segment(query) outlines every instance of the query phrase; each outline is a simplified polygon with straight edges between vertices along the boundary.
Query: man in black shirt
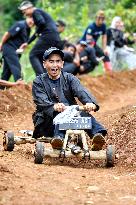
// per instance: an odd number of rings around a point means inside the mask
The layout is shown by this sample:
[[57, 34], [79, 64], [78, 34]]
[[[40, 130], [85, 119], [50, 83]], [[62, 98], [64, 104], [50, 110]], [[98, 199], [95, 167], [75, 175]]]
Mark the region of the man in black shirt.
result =
[[64, 57], [64, 53], [60, 50], [54, 47], [52, 47], [45, 51], [43, 58], [43, 63], [44, 67], [48, 72], [37, 76], [33, 83], [32, 91], [34, 103], [36, 104], [36, 111], [33, 116], [33, 120], [35, 129], [34, 130], [33, 137], [36, 138], [43, 136], [53, 137], [51, 143], [53, 148], [61, 149], [63, 143], [63, 139], [65, 134], [64, 131], [58, 129], [58, 127], [53, 124], [53, 120], [55, 116], [66, 109], [66, 106], [76, 105], [76, 97], [85, 107], [87, 112], [83, 112], [81, 116], [91, 116], [92, 120], [92, 129], [87, 131], [91, 139], [93, 136], [93, 143], [96, 138], [100, 140], [98, 145], [96, 142], [93, 147], [92, 146], [93, 150], [100, 150], [105, 142], [104, 137], [107, 132], [105, 128], [99, 123], [96, 120], [90, 113], [92, 111], [99, 111], [99, 106], [96, 101], [94, 97], [81, 85], [80, 81], [76, 77], [71, 74], [66, 72], [62, 72], [63, 68], [64, 60], [63, 62]]
[[32, 49], [30, 53], [30, 61], [34, 70], [36, 74], [37, 75], [42, 74], [45, 70], [43, 69], [42, 60], [43, 55], [45, 50], [51, 47], [51, 46], [55, 46], [59, 48], [60, 48], [60, 44], [61, 42], [57, 28], [55, 23], [49, 14], [38, 8], [35, 8], [33, 4], [29, 1], [23, 1], [19, 7], [19, 8], [25, 16], [29, 16], [33, 17], [34, 23], [36, 27], [36, 30], [33, 36], [29, 39], [27, 43], [23, 44], [21, 48], [24, 48], [34, 40], [35, 40], [36, 37], [38, 37], [38, 39], [36, 43]]
[[76, 46], [78, 53], [79, 53], [80, 61], [79, 73], [82, 74], [88, 73], [94, 70], [95, 68], [99, 63], [97, 60], [95, 53], [95, 50], [86, 43], [86, 41], [79, 41]]
[[[105, 20], [105, 15], [103, 11], [102, 10], [98, 11], [96, 15], [96, 19], [95, 22], [91, 23], [86, 29], [82, 38], [80, 39], [86, 41], [91, 42], [91, 47], [93, 42], [96, 55], [96, 56], [100, 58], [104, 56], [103, 60], [104, 64], [104, 67], [105, 71], [112, 71], [112, 69], [110, 61], [106, 47], [107, 43], [106, 27]], [[101, 35], [102, 39], [102, 50], [97, 44], [97, 42]]]
[[30, 28], [34, 25], [33, 19], [29, 17], [25, 20], [19, 21], [14, 24], [3, 36], [0, 45], [0, 49], [2, 52], [4, 62], [2, 75], [1, 78], [1, 79], [5, 80], [9, 80], [9, 79], [12, 73], [15, 81], [16, 81], [21, 78], [21, 66], [19, 60], [20, 56], [18, 55], [16, 51], [22, 44], [28, 40], [30, 32]]

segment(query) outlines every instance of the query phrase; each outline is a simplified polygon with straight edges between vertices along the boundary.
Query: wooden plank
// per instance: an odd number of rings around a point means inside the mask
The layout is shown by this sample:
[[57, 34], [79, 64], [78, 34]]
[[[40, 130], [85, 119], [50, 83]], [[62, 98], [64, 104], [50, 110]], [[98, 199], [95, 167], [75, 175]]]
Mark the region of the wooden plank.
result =
[[[95, 159], [99, 160], [101, 159], [105, 160], [106, 158], [106, 150], [102, 150], [98, 151], [89, 151], [90, 155], [90, 159]], [[53, 157], [51, 158], [55, 157], [56, 158], [60, 156], [60, 150], [50, 149], [45, 149], [44, 154], [45, 157]], [[71, 150], [66, 150], [65, 153], [65, 157], [68, 158], [82, 158], [84, 157], [84, 153], [82, 150], [81, 153], [74, 155], [71, 153]]]

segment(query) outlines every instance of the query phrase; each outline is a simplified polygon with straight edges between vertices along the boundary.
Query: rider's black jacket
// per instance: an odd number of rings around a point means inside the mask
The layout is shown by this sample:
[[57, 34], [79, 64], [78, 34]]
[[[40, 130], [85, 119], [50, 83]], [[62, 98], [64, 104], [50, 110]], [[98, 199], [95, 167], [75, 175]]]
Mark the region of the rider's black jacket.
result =
[[[54, 93], [50, 86], [50, 81], [49, 77], [47, 73], [40, 74], [42, 75], [37, 76], [33, 83], [32, 92], [34, 102], [36, 105], [36, 111], [33, 116], [34, 124], [36, 126], [40, 124], [44, 121], [46, 121], [46, 119], [51, 118], [53, 119], [58, 113], [54, 111], [53, 105], [58, 102], [64, 103], [60, 99], [60, 101], [56, 98], [55, 97]], [[77, 104], [75, 98], [79, 98], [77, 99], [84, 105], [87, 103], [93, 103], [97, 106], [96, 111], [100, 109], [94, 97], [83, 87], [78, 79], [78, 78], [71, 74], [70, 73], [62, 72], [60, 76], [60, 84], [61, 88], [60, 88], [64, 95], [69, 105], [73, 105]]]

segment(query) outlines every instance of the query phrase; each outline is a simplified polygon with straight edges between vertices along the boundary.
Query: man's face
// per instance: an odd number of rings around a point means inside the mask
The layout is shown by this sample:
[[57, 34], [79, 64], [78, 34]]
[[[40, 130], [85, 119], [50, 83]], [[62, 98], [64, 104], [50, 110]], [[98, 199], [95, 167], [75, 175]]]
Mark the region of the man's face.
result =
[[85, 50], [86, 46], [79, 44], [78, 45], [77, 43], [76, 48], [78, 52], [79, 53], [80, 53]]
[[60, 33], [64, 32], [65, 28], [64, 26], [58, 25], [57, 28], [58, 32]]
[[50, 77], [54, 80], [59, 78], [61, 71], [61, 70], [63, 67], [63, 65], [64, 61], [62, 60], [60, 55], [58, 54], [51, 54], [48, 59], [43, 62], [43, 65], [44, 67], [47, 71]]
[[27, 17], [26, 20], [27, 24], [30, 28], [34, 26], [34, 22], [32, 17]]
[[101, 26], [105, 20], [105, 18], [101, 16], [97, 16], [96, 18], [96, 22], [97, 26]]
[[119, 20], [115, 22], [115, 27], [116, 29], [120, 29], [121, 21]]
[[32, 7], [22, 10], [22, 12], [24, 16], [31, 17], [33, 12], [33, 7]]
[[67, 48], [67, 51], [71, 53], [73, 55], [74, 55], [76, 51], [74, 47], [70, 46]]

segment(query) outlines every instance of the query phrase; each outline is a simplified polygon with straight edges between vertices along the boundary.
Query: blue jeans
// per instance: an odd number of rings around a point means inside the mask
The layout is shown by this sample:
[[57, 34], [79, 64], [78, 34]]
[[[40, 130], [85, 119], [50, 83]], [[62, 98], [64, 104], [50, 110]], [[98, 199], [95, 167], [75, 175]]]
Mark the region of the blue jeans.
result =
[[14, 78], [14, 81], [16, 81], [22, 77], [21, 74], [21, 66], [19, 61], [20, 57], [20, 55], [19, 57], [17, 53], [16, 55], [16, 49], [13, 47], [9, 45], [4, 45], [3, 50], [3, 56], [4, 62], [3, 71], [1, 75], [1, 79], [6, 80], [8, 81], [12, 74]]
[[[35, 127], [33, 135], [34, 138], [37, 138], [43, 136], [48, 137], [59, 136], [63, 138], [65, 137], [65, 135], [66, 131], [64, 130], [59, 130], [59, 125], [54, 125], [53, 123], [53, 119], [49, 117], [45, 119], [44, 122], [43, 122]], [[91, 117], [92, 119], [92, 129], [88, 130], [85, 130], [91, 139], [96, 133], [102, 133], [103, 137], [104, 136], [107, 134], [107, 130], [98, 122], [96, 120], [93, 116], [85, 112], [81, 112], [81, 116], [87, 117]]]
[[[107, 133], [107, 130], [105, 129], [103, 125], [102, 125], [97, 121], [96, 120], [93, 116], [85, 112], [81, 112], [81, 116], [84, 117], [91, 117], [92, 121], [92, 129], [88, 130], [86, 130], [86, 131], [90, 138], [91, 138], [97, 133], [101, 133], [104, 137]], [[59, 125], [55, 125], [54, 134], [54, 136], [59, 136], [63, 138], [65, 137], [65, 135], [66, 131], [62, 130], [59, 130]]]

